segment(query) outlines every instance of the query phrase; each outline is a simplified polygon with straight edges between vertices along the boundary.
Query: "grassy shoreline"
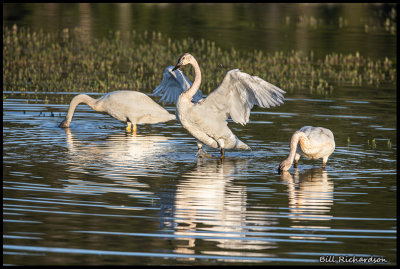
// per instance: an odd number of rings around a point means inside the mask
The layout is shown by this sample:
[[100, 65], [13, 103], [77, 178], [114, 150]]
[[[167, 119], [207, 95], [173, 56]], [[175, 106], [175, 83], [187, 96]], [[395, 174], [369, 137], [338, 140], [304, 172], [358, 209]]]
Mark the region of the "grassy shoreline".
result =
[[[211, 41], [202, 39], [197, 41], [189, 37], [182, 40], [174, 41], [160, 33], [137, 33], [133, 31], [122, 36], [120, 32], [113, 32], [108, 39], [89, 39], [79, 28], [67, 29], [54, 33], [34, 32], [26, 28], [18, 28], [15, 24], [12, 28], [3, 27], [3, 91], [11, 91], [32, 92], [44, 94], [50, 92], [97, 92], [104, 93], [117, 90], [134, 90], [149, 93], [159, 84], [165, 67], [173, 65], [181, 53], [190, 52], [197, 58], [203, 72], [204, 81], [200, 87], [203, 92], [208, 93], [218, 86], [227, 71], [237, 68], [252, 75], [256, 75], [278, 86], [288, 92], [303, 90], [322, 95], [330, 95], [337, 86], [380, 87], [384, 85], [395, 85], [397, 76], [396, 59], [373, 59], [364, 57], [357, 52], [347, 55], [336, 53], [327, 54], [323, 59], [316, 59], [313, 52], [292, 51], [288, 52], [278, 51], [272, 54], [265, 54], [261, 51], [253, 51], [223, 50]], [[192, 81], [193, 73], [190, 67], [182, 69]], [[8, 95], [3, 93], [3, 99]]]

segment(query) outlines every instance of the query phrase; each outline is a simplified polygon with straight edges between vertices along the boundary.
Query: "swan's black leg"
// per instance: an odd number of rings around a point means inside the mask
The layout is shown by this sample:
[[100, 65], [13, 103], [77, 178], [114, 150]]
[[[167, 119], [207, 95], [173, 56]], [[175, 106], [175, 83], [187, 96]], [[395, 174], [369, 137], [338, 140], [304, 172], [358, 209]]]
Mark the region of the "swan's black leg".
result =
[[223, 159], [225, 158], [225, 149], [223, 148], [221, 148], [221, 154], [220, 158]]

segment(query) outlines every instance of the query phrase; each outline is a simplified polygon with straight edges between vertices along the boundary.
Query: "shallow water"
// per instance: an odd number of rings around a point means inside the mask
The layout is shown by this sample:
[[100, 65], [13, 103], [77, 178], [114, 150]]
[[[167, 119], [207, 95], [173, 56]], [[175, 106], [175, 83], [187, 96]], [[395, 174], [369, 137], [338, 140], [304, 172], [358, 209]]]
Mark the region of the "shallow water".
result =
[[[333, 256], [337, 259], [347, 256], [384, 258], [390, 264], [396, 264], [396, 149], [395, 98], [357, 98], [350, 100], [291, 95], [282, 107], [271, 109], [253, 109], [248, 125], [229, 124], [236, 134], [252, 147], [251, 151], [228, 150], [226, 159], [222, 161], [217, 158], [196, 159], [196, 142], [176, 121], [152, 125], [139, 125], [137, 135], [126, 133], [124, 124], [107, 115], [95, 112], [85, 105], [79, 105], [69, 129], [57, 128], [69, 105], [28, 103], [17, 92], [3, 102], [3, 264], [30, 265], [55, 265], [144, 264], [149, 265], [172, 264], [318, 264], [322, 256]], [[298, 169], [279, 175], [276, 171], [278, 164], [288, 155], [290, 135], [297, 129], [307, 124], [327, 127], [335, 133], [336, 149], [330, 158], [326, 170], [320, 169], [321, 161], [300, 160]], [[209, 152], [218, 157], [218, 151], [210, 148]], [[175, 108], [171, 106], [166, 108], [173, 113]]]
[[[85, 105], [79, 105], [69, 129], [57, 128], [68, 110], [68, 103], [76, 93], [63, 89], [56, 89], [43, 95], [39, 92], [3, 92], [3, 265], [310, 265], [331, 264], [335, 261], [351, 265], [353, 256], [393, 265], [397, 264], [396, 179], [397, 171], [396, 82], [382, 80], [379, 88], [346, 86], [351, 82], [333, 83], [333, 90], [325, 95], [312, 94], [308, 89], [287, 90], [285, 104], [277, 108], [263, 109], [256, 107], [252, 110], [249, 123], [244, 126], [230, 122], [229, 126], [237, 136], [251, 147], [251, 151], [226, 150], [226, 160], [218, 160], [219, 150], [207, 149], [215, 157], [197, 160], [195, 140], [175, 121], [151, 125], [139, 125], [137, 135], [126, 133], [124, 124], [107, 115], [95, 112]], [[15, 24], [36, 31], [58, 33], [66, 28], [80, 27], [88, 39], [113, 38], [113, 32], [120, 31], [122, 39], [127, 32], [158, 32], [177, 41], [187, 37], [210, 40], [223, 49], [233, 48], [246, 51], [261, 50], [268, 53], [295, 51], [313, 52], [315, 59], [323, 59], [330, 53], [357, 54], [375, 59], [396, 58], [396, 11], [394, 5], [356, 4], [147, 4], [33, 4], [3, 3], [3, 25], [11, 27]], [[277, 173], [278, 164], [289, 155], [289, 142], [293, 132], [306, 125], [330, 128], [335, 136], [336, 148], [324, 171], [320, 162], [300, 158], [299, 167], [281, 175]], [[63, 103], [51, 100], [52, 93], [58, 97], [63, 96]], [[174, 106], [166, 106], [172, 114], [175, 110]]]

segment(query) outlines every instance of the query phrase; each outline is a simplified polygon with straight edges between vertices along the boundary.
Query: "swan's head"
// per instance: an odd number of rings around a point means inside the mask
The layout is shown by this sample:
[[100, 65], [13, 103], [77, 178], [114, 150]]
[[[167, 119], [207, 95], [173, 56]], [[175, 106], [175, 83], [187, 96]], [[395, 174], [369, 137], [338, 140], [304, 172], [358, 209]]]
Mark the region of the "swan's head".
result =
[[186, 65], [190, 63], [192, 61], [193, 57], [192, 55], [188, 53], [183, 53], [185, 54], [182, 54], [179, 58], [177, 63], [173, 69], [172, 71], [176, 71], [175, 70], [180, 68], [181, 66]]
[[281, 162], [278, 168], [278, 172], [287, 171], [291, 168], [292, 164], [292, 163], [289, 159], [285, 159], [285, 160]]

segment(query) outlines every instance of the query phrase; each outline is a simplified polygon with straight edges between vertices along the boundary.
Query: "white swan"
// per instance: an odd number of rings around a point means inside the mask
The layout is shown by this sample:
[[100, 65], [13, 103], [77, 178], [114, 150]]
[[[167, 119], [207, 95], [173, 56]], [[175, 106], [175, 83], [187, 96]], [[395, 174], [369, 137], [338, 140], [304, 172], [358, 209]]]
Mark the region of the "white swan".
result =
[[[122, 121], [127, 122], [127, 131], [130, 132], [133, 125], [133, 132], [136, 133], [137, 128], [136, 124], [150, 124], [169, 121], [170, 120], [176, 119], [176, 116], [171, 114], [145, 94], [137, 91], [115, 91], [109, 93], [98, 99], [94, 99], [88, 95], [82, 94], [76, 96], [72, 99], [66, 116], [64, 121], [60, 123], [59, 127], [68, 128], [72, 119], [76, 106], [80, 103], [84, 103], [88, 105], [96, 111], [105, 112], [117, 119]], [[191, 84], [188, 78], [179, 70], [173, 70], [173, 66], [170, 66], [164, 69], [162, 84], [167, 84], [171, 87], [174, 87], [174, 90], [178, 95], [189, 88]], [[199, 89], [193, 97], [193, 101], [197, 101], [202, 98], [202, 94]], [[157, 92], [157, 88], [153, 91]], [[159, 101], [163, 101], [162, 97]]]
[[249, 121], [250, 111], [255, 104], [263, 108], [279, 106], [284, 100], [284, 91], [258, 77], [250, 75], [235, 69], [228, 72], [220, 86], [215, 90], [206, 98], [193, 103], [192, 99], [198, 90], [201, 83], [201, 72], [198, 64], [195, 58], [189, 53], [185, 53], [179, 59], [176, 65], [172, 70], [178, 69], [181, 66], [190, 64], [194, 67], [195, 73], [195, 78], [193, 83], [190, 88], [183, 92], [167, 83], [161, 83], [154, 92], [157, 95], [162, 95], [162, 100], [177, 103], [177, 118], [185, 129], [189, 131], [198, 141], [197, 143], [199, 151], [197, 155], [201, 157], [204, 152], [202, 149], [203, 144], [215, 148], [221, 148], [221, 158], [225, 157], [225, 149], [235, 148], [240, 149], [250, 149], [250, 147], [238, 139], [227, 126], [227, 120], [230, 116], [234, 122], [244, 125]]
[[328, 158], [333, 152], [335, 148], [335, 144], [334, 137], [333, 133], [328, 129], [321, 127], [304, 126], [295, 132], [292, 136], [290, 146], [290, 153], [287, 159], [281, 162], [279, 166], [278, 171], [285, 171], [289, 170], [292, 165], [294, 160], [294, 167], [297, 167], [297, 163], [301, 156], [304, 156], [309, 159], [316, 159], [323, 158], [323, 163], [322, 167], [325, 168]]
[[136, 124], [141, 124], [145, 123], [150, 124], [169, 121], [176, 118], [176, 116], [170, 113], [145, 94], [137, 91], [115, 91], [108, 93], [99, 99], [95, 99], [85, 94], [79, 94], [72, 99], [66, 116], [64, 121], [60, 123], [59, 127], [67, 128], [70, 124], [73, 115], [77, 105], [81, 103], [84, 103], [91, 107], [94, 111], [104, 112], [121, 121], [127, 122], [127, 131], [131, 131], [131, 127], [133, 124], [133, 132], [136, 132]]

